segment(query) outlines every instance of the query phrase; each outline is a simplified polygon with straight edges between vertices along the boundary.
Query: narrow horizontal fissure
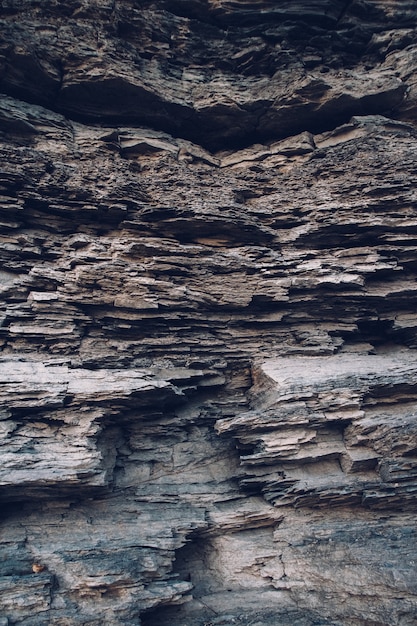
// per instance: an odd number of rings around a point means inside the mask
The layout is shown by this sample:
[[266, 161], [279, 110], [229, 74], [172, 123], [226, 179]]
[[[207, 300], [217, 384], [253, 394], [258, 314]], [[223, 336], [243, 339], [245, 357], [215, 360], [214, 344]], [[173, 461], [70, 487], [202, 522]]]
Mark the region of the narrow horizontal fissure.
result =
[[[329, 102], [319, 110], [311, 110], [310, 105], [285, 113], [283, 118], [279, 111], [275, 112], [267, 107], [250, 111], [239, 108], [234, 109], [230, 107], [219, 112], [215, 110], [200, 114], [192, 108], [169, 102], [162, 102], [157, 95], [149, 94], [149, 103], [143, 107], [143, 111], [139, 115], [132, 103], [140, 95], [129, 92], [130, 103], [124, 115], [119, 109], [116, 100], [112, 105], [113, 111], [103, 110], [101, 102], [107, 102], [105, 95], [107, 87], [95, 88], [81, 84], [79, 98], [72, 97], [74, 104], [59, 99], [59, 93], [46, 99], [26, 89], [3, 83], [2, 88], [5, 95], [20, 99], [27, 103], [42, 106], [56, 113], [63, 115], [69, 120], [87, 125], [96, 124], [113, 128], [123, 125], [133, 128], [146, 126], [151, 130], [165, 132], [175, 137], [188, 140], [211, 152], [242, 149], [257, 143], [269, 143], [296, 135], [304, 131], [314, 134], [330, 131], [348, 122], [354, 115], [382, 115], [395, 119], [396, 112], [404, 97], [406, 86], [390, 94], [372, 95], [356, 100], [348, 96]], [[95, 101], [88, 99], [89, 90]], [[98, 90], [103, 97], [97, 98]], [[122, 89], [118, 97], [122, 98]], [[83, 104], [79, 106], [80, 99]]]
[[[207, 24], [214, 25], [220, 29], [237, 28], [253, 28], [275, 23], [280, 24], [292, 22], [298, 24], [303, 22], [328, 28], [333, 27], [337, 24], [339, 14], [344, 11], [346, 2], [340, 0], [330, 3], [325, 3], [322, 8], [315, 3], [312, 7], [308, 0], [302, 3], [297, 3], [293, 6], [287, 4], [283, 6], [273, 0], [264, 1], [262, 7], [256, 2], [239, 5], [235, 3], [225, 3], [224, 7], [215, 3], [214, 6], [198, 0], [163, 0], [164, 9], [175, 15]], [[348, 5], [353, 1], [349, 0]]]

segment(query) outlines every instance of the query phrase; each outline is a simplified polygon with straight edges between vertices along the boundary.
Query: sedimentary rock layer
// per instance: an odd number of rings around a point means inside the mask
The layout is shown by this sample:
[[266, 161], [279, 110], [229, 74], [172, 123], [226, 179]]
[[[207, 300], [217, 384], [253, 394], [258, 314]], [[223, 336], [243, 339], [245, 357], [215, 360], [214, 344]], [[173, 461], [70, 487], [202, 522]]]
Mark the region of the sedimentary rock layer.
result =
[[0, 221], [2, 234], [0, 280], [1, 505], [0, 624], [68, 626], [192, 626], [202, 624], [376, 626], [412, 626], [416, 613], [416, 537], [417, 251], [416, 9], [412, 1], [290, 2], [203, 0], [117, 1], [111, 0], [31, 1], [4, 0], [1, 11], [0, 100]]

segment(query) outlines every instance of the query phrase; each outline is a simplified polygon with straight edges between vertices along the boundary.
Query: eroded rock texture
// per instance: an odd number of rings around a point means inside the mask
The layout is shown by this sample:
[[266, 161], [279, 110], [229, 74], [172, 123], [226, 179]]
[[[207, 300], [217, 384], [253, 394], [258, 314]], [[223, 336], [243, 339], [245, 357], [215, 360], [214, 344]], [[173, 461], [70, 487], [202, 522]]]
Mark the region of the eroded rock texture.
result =
[[416, 187], [417, 155], [417, 10], [413, 1], [146, 0], [3, 0], [1, 13], [0, 102], [1, 158], [1, 357], [1, 505], [0, 624], [30, 626], [192, 626], [201, 624], [376, 626], [410, 626], [417, 623], [416, 579], [417, 217]]

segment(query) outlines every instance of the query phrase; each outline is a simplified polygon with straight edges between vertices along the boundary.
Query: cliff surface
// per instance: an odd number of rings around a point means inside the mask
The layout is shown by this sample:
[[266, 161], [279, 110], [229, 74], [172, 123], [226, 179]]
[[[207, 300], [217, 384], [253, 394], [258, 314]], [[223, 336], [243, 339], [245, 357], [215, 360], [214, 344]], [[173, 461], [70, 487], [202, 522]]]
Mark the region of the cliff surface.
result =
[[2, 233], [0, 287], [3, 309], [0, 336], [1, 447], [0, 626], [152, 626], [249, 625], [413, 626], [416, 618], [417, 390], [417, 8], [412, 0], [303, 0], [291, 2], [264, 0], [2, 0], [0, 61], [1, 217]]

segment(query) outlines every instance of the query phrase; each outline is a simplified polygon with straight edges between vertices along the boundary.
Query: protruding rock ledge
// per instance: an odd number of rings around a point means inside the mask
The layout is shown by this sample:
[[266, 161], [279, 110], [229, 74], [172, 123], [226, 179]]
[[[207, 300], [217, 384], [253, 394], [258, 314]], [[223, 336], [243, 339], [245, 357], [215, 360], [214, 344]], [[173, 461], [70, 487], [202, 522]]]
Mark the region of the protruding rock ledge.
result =
[[107, 440], [105, 428], [119, 426], [123, 411], [134, 408], [139, 418], [160, 411], [165, 407], [177, 405], [185, 400], [182, 392], [168, 380], [157, 379], [141, 370], [90, 370], [78, 368], [73, 369], [64, 364], [52, 364], [48, 366], [38, 361], [1, 361], [0, 366], [0, 389], [4, 404], [8, 409], [1, 425], [2, 466], [0, 472], [1, 500], [24, 499], [36, 497], [48, 498], [59, 487], [61, 497], [75, 490], [77, 494], [88, 491], [93, 493], [98, 489], [108, 486], [112, 479], [116, 455], [116, 440], [111, 446]]
[[298, 506], [310, 506], [360, 504], [371, 507], [413, 509], [416, 505], [417, 491], [415, 484], [416, 429], [414, 403], [417, 397], [417, 357], [413, 351], [402, 350], [374, 355], [343, 353], [327, 357], [299, 357], [270, 359], [254, 370], [253, 409], [245, 415], [217, 421], [218, 433], [232, 433], [241, 448], [241, 460], [248, 476], [241, 482], [248, 490], [253, 485], [261, 486], [266, 498], [277, 506], [293, 502]]

